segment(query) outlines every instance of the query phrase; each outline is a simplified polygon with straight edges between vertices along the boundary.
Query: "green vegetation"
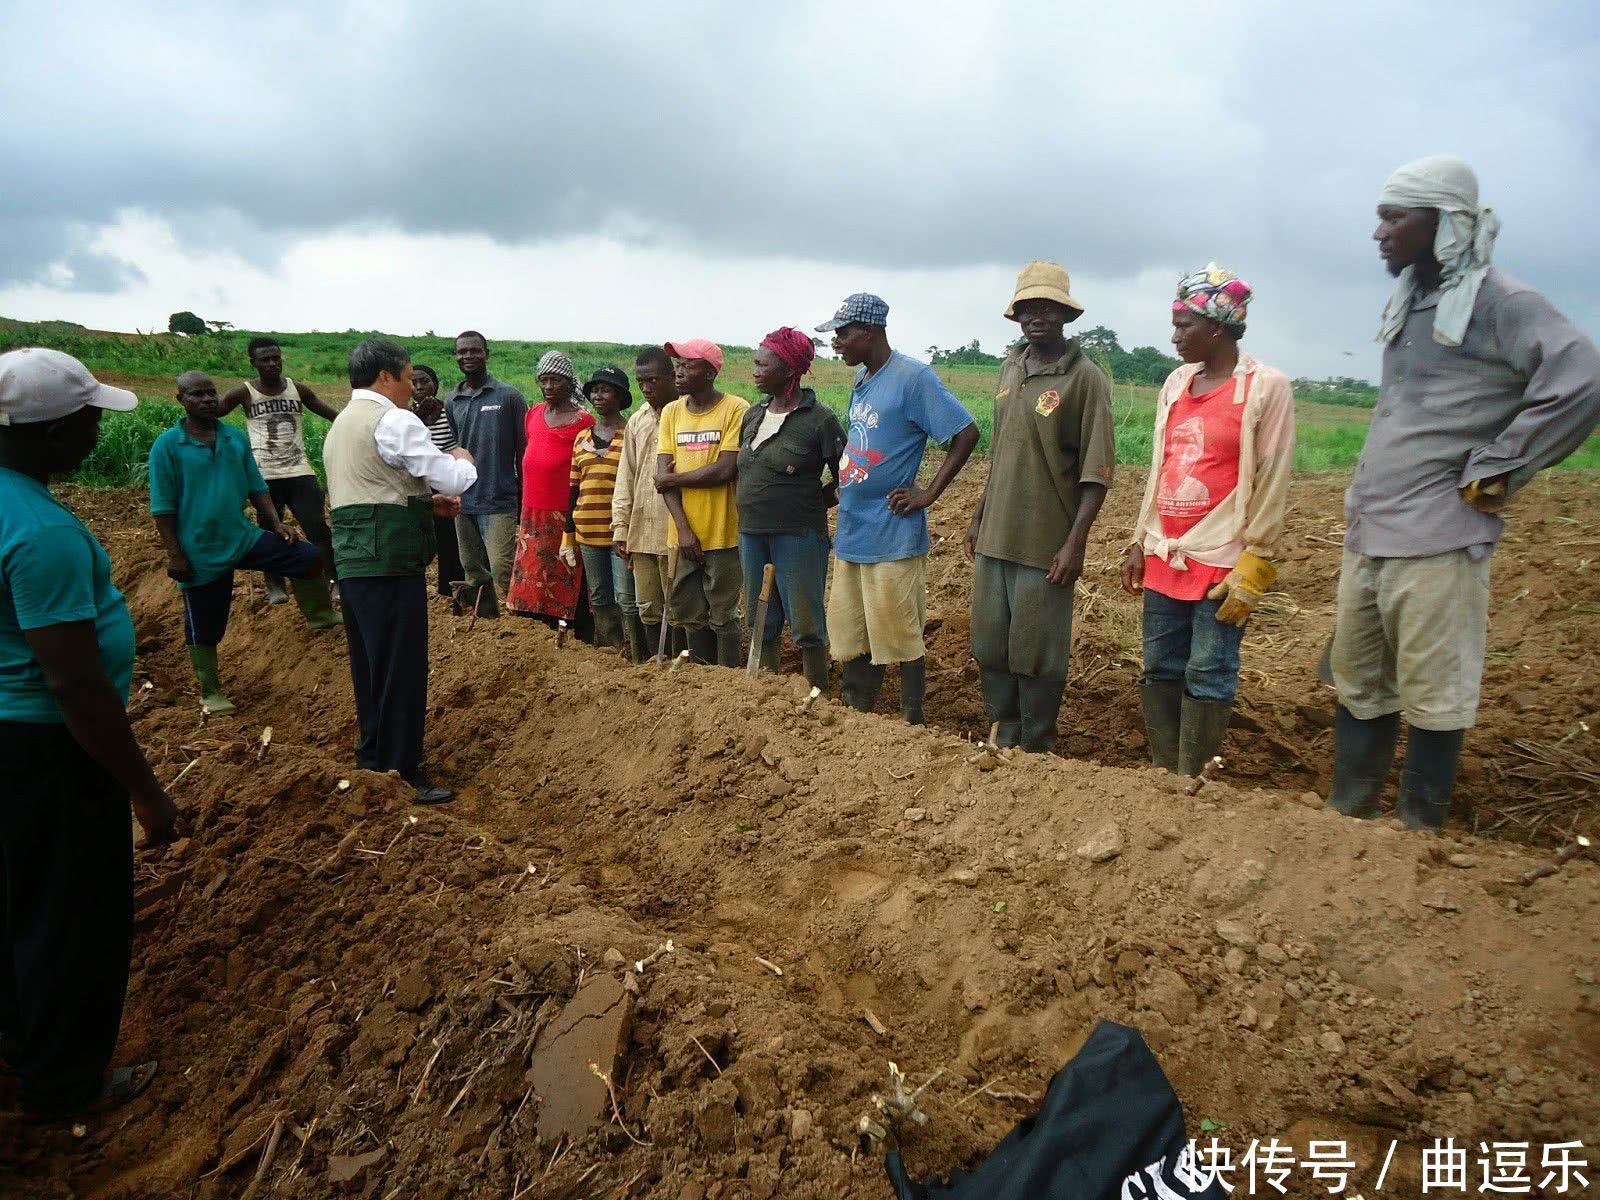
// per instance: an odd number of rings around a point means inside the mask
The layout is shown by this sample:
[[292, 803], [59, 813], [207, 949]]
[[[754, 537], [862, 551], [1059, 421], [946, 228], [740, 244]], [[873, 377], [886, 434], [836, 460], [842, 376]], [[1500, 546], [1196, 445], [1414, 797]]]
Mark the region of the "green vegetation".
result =
[[[0, 319], [0, 351], [28, 345], [50, 346], [80, 358], [102, 379], [135, 389], [146, 403], [131, 414], [107, 414], [99, 447], [80, 473], [79, 481], [96, 486], [142, 485], [149, 445], [181, 415], [173, 397], [172, 379], [185, 369], [211, 372], [224, 388], [249, 373], [244, 347], [253, 332], [221, 329], [194, 336], [99, 333], [65, 322], [27, 323]], [[1302, 471], [1348, 470], [1363, 444], [1372, 388], [1361, 380], [1296, 381], [1300, 408], [1296, 467]], [[1149, 463], [1157, 386], [1176, 362], [1150, 347], [1123, 352], [1111, 331], [1098, 327], [1082, 334], [1102, 364], [1121, 364], [1113, 373], [1118, 460], [1135, 466]], [[533, 373], [540, 354], [552, 348], [567, 352], [581, 377], [608, 363], [631, 371], [639, 346], [592, 342], [558, 343], [506, 340], [491, 343], [491, 369], [536, 401], [539, 393]], [[287, 373], [337, 403], [347, 389], [346, 364], [350, 348], [368, 333], [279, 333]], [[995, 362], [958, 363], [942, 358], [938, 372], [976, 418], [988, 447], [998, 369]], [[835, 359], [818, 360], [808, 381], [824, 402], [844, 417], [853, 371]], [[453, 360], [453, 336], [396, 337], [416, 359], [437, 369], [447, 390], [459, 376]], [[751, 399], [751, 348], [729, 346], [722, 381], [726, 389]], [[1600, 439], [1592, 439], [1564, 465], [1575, 468], [1600, 468]], [[306, 420], [307, 448], [318, 463], [326, 424], [313, 416]], [[952, 353], [993, 359], [974, 345]]]

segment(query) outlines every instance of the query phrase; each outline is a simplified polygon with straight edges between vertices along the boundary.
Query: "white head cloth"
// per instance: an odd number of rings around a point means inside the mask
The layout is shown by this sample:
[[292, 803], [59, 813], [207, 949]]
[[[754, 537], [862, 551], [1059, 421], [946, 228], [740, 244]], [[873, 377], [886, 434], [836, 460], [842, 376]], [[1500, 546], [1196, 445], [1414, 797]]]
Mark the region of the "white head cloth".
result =
[[[1440, 215], [1432, 253], [1442, 268], [1442, 291], [1434, 323], [1433, 340], [1448, 346], [1460, 346], [1468, 326], [1478, 292], [1489, 265], [1501, 222], [1491, 209], [1479, 206], [1477, 177], [1467, 162], [1452, 156], [1439, 155], [1422, 158], [1397, 169], [1384, 186], [1378, 203], [1413, 208], [1436, 208]], [[1399, 333], [1411, 308], [1416, 284], [1414, 266], [1403, 269], [1395, 291], [1384, 310], [1378, 341], [1388, 343]]]

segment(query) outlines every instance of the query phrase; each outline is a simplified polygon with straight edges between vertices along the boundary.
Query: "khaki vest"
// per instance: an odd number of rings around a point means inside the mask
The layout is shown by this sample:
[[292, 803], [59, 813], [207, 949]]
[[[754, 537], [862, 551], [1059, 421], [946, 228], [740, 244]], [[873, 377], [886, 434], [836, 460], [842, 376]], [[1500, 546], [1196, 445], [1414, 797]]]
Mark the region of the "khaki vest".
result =
[[325, 440], [323, 454], [332, 519], [332, 538], [337, 574], [341, 577], [385, 577], [424, 573], [435, 552], [432, 505], [428, 482], [383, 462], [378, 453], [374, 433], [386, 407], [364, 396], [352, 396], [333, 424]]

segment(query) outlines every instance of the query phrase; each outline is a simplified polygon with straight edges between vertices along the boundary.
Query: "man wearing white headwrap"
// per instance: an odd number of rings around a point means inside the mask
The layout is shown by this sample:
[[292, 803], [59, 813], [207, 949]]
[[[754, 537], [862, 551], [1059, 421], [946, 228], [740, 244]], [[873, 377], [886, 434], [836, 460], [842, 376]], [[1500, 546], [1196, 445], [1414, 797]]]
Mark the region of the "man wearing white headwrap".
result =
[[1331, 806], [1350, 816], [1374, 817], [1396, 750], [1402, 713], [1410, 730], [1396, 813], [1410, 827], [1438, 829], [1448, 815], [1465, 730], [1475, 722], [1487, 636], [1490, 559], [1505, 525], [1498, 512], [1536, 473], [1573, 453], [1600, 423], [1600, 351], [1538, 293], [1490, 264], [1499, 219], [1479, 202], [1476, 176], [1464, 161], [1435, 155], [1397, 169], [1380, 195], [1375, 241], [1397, 287], [1384, 312], [1379, 338], [1384, 344], [1380, 397], [1345, 504], [1347, 529], [1329, 667], [1339, 697]]

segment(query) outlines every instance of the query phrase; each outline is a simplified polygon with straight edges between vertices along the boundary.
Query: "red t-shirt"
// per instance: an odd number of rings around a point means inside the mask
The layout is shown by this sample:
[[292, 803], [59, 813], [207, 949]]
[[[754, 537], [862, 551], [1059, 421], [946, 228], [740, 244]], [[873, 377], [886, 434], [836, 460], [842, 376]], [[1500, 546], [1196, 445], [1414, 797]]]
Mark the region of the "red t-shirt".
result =
[[[1186, 391], [1168, 410], [1162, 464], [1155, 502], [1164, 536], [1175, 539], [1190, 530], [1231, 494], [1238, 484], [1240, 443], [1244, 406], [1233, 402], [1236, 381], [1232, 379], [1200, 397]], [[1144, 586], [1173, 599], [1197, 601], [1228, 574], [1231, 568], [1210, 566], [1189, 558], [1186, 570], [1176, 570], [1155, 555], [1146, 555]]]
[[581, 434], [594, 425], [594, 418], [589, 413], [580, 411], [578, 418], [565, 426], [551, 427], [545, 419], [546, 405], [542, 403], [529, 409], [525, 420], [526, 444], [522, 462], [522, 504], [524, 510], [567, 511], [569, 495], [569, 480], [574, 443]]

